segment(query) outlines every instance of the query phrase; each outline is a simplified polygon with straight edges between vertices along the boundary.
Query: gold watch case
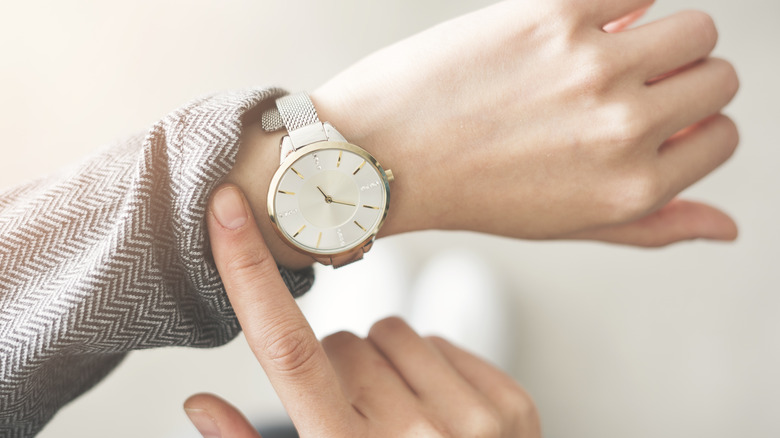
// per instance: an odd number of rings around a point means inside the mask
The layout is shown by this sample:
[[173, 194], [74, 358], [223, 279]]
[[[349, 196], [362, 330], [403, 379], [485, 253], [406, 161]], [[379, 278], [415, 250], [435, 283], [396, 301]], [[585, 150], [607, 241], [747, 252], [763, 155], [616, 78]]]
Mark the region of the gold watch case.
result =
[[[370, 153], [356, 145], [345, 142], [333, 141], [322, 141], [307, 145], [298, 149], [287, 156], [275, 173], [270, 184], [267, 199], [267, 209], [269, 218], [276, 233], [294, 249], [313, 258], [319, 262], [336, 266], [346, 264], [362, 258], [362, 254], [368, 250], [385, 221], [388, 213], [390, 201], [390, 189], [389, 184], [393, 179], [392, 173], [388, 168], [387, 172]], [[308, 247], [304, 247], [296, 241], [288, 237], [279, 224], [275, 205], [281, 180], [286, 171], [304, 156], [322, 150], [345, 150], [357, 155], [364, 159], [366, 163], [375, 168], [380, 176], [383, 187], [385, 198], [380, 219], [365, 238], [345, 247], [334, 250], [315, 251]], [[342, 262], [337, 264], [337, 260]]]

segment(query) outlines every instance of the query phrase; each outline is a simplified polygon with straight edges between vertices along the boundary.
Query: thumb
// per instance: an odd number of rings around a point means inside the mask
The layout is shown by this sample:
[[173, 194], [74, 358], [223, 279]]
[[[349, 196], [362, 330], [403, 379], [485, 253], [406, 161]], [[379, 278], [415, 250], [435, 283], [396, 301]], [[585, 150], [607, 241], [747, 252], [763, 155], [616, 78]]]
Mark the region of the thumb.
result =
[[700, 238], [712, 240], [729, 241], [735, 240], [738, 233], [737, 226], [731, 217], [716, 208], [709, 205], [697, 202], [679, 199], [674, 199], [659, 210], [643, 218], [629, 223], [588, 230], [572, 234], [568, 238], [593, 240], [649, 247], [659, 247], [680, 241]]
[[215, 395], [202, 393], [191, 396], [184, 402], [184, 409], [190, 420], [204, 438], [261, 438], [259, 434], [239, 410], [226, 401]]

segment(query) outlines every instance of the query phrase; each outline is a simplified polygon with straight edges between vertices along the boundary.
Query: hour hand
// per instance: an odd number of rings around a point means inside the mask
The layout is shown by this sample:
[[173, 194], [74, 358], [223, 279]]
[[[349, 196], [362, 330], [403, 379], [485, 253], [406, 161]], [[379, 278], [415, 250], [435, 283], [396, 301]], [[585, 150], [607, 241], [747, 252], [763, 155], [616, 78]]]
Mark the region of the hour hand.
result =
[[324, 197], [327, 201], [328, 198], [328, 194], [327, 196], [322, 189], [318, 186], [316, 186], [316, 187]]
[[333, 202], [331, 196], [325, 194], [323, 190], [318, 186], [316, 186], [317, 188], [320, 192], [325, 198], [326, 203], [329, 204]]

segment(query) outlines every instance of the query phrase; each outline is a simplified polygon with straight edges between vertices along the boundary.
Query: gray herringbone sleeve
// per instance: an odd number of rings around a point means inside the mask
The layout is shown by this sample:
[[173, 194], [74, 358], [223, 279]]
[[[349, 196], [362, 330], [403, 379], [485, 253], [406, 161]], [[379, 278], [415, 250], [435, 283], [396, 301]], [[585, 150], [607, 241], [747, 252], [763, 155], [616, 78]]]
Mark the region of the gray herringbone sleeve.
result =
[[[283, 94], [277, 89], [257, 89], [199, 99], [167, 116], [147, 133], [102, 150], [78, 166], [0, 194], [0, 437], [33, 437], [60, 408], [103, 378], [130, 350], [176, 345], [211, 347], [230, 341], [240, 330], [209, 254], [204, 218], [209, 193], [234, 164], [245, 112], [264, 101]], [[281, 271], [293, 294], [306, 292], [313, 278], [311, 269], [300, 272]]]

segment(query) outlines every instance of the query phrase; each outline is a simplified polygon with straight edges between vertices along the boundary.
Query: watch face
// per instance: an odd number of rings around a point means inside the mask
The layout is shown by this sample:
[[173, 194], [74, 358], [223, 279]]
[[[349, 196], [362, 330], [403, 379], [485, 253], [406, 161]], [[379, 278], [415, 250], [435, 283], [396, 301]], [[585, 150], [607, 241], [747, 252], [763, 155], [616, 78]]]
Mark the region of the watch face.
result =
[[389, 201], [387, 177], [374, 158], [361, 148], [346, 143], [322, 142], [301, 148], [289, 157], [276, 173], [271, 184], [269, 196], [269, 213], [279, 232], [296, 247], [312, 254], [337, 254], [357, 247], [374, 237], [385, 218]]

